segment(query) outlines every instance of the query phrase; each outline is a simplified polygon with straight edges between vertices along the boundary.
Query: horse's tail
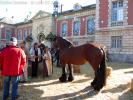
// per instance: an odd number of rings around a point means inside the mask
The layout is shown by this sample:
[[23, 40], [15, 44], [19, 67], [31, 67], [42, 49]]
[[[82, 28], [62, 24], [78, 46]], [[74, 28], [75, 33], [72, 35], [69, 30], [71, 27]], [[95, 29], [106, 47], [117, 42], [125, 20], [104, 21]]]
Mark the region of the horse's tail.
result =
[[102, 88], [106, 83], [106, 55], [104, 50], [103, 49], [102, 47], [101, 49], [103, 52], [103, 58], [100, 64], [100, 66], [97, 72], [98, 82], [99, 80], [100, 88]]

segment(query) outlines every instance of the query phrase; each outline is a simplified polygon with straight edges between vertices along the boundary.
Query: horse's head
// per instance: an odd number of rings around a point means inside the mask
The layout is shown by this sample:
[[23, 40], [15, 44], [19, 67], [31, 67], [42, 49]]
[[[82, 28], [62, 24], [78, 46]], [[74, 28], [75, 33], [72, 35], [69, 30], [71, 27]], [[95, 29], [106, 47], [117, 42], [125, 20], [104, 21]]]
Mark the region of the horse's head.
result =
[[55, 48], [60, 48], [60, 41], [61, 43], [60, 38], [59, 36], [54, 36], [52, 45], [54, 49]]
[[68, 48], [73, 45], [68, 41], [67, 40], [62, 38], [63, 37], [55, 36], [53, 40], [53, 47], [56, 48], [62, 49], [67, 48]]

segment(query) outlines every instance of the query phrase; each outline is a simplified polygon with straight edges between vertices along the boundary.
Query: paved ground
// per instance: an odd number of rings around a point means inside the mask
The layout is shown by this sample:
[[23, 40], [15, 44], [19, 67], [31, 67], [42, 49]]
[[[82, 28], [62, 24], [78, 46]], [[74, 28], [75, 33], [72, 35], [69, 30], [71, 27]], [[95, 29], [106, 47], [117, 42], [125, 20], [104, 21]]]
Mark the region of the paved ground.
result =
[[[45, 79], [41, 78], [35, 79], [31, 79], [29, 83], [24, 84], [20, 84], [19, 90], [20, 98], [17, 100], [133, 100], [133, 92], [130, 91], [130, 86], [131, 78], [133, 78], [133, 64], [113, 63], [108, 63], [108, 66], [111, 66], [113, 69], [112, 76], [109, 78], [108, 78], [106, 87], [105, 87], [98, 93], [94, 91], [93, 90], [90, 86], [90, 82], [91, 82], [94, 76], [93, 74], [93, 70], [87, 65], [82, 66], [81, 69], [81, 73], [79, 74], [75, 74], [75, 79], [73, 82], [61, 83], [58, 80], [59, 75], [60, 77], [61, 69], [59, 68], [54, 67], [54, 73], [52, 77], [46, 78]], [[0, 90], [0, 99], [2, 94], [2, 93]]]

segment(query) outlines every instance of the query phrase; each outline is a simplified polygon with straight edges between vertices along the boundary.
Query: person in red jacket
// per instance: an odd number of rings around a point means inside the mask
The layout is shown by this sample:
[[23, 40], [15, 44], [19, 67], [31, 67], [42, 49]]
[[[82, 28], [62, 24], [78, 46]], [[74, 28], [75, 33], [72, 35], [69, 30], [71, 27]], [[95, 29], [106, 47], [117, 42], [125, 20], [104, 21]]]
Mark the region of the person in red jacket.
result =
[[21, 48], [16, 47], [17, 43], [17, 39], [15, 37], [11, 37], [9, 44], [9, 46], [3, 49], [0, 54], [0, 60], [1, 58], [0, 62], [1, 68], [0, 66], [1, 73], [4, 77], [4, 81], [3, 96], [3, 100], [5, 100], [9, 97], [10, 81], [12, 81], [12, 91], [11, 100], [16, 100], [17, 96], [18, 98], [18, 94], [17, 89], [18, 91], [19, 76], [23, 74], [23, 71], [26, 64], [26, 56], [24, 52]]

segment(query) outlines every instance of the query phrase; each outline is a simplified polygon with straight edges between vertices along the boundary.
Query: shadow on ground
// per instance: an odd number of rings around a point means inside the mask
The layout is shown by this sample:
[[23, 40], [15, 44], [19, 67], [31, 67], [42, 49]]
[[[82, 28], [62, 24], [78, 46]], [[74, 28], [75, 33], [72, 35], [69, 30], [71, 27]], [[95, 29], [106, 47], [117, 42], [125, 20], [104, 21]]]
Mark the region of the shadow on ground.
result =
[[[54, 96], [47, 96], [43, 97], [43, 94], [45, 94], [44, 91], [37, 89], [35, 88], [40, 86], [41, 85], [37, 86], [34, 85], [33, 87], [33, 85], [31, 86], [26, 86], [20, 87], [21, 91], [23, 88], [23, 92], [22, 96], [17, 100], [60, 100], [58, 99], [65, 100], [81, 100], [92, 97], [98, 94], [98, 92], [94, 91], [90, 86], [86, 87], [83, 89], [79, 91], [72, 93], [68, 93], [59, 95], [58, 96], [56, 92]], [[32, 90], [32, 93], [35, 93], [33, 94], [30, 94], [30, 92], [24, 89], [28, 89], [29, 87], [31, 92]], [[55, 83], [50, 83], [53, 84], [57, 84]]]
[[115, 70], [124, 69], [133, 68], [133, 64], [125, 63], [112, 62], [107, 62], [107, 66], [111, 67], [111, 69], [112, 67], [114, 71]]
[[[133, 91], [129, 90], [123, 93], [121, 96], [120, 95], [118, 100], [133, 100]], [[128, 98], [125, 98], [125, 97], [128, 97]], [[128, 98], [129, 98], [129, 99]]]
[[133, 73], [133, 71], [129, 71], [125, 72], [126, 74], [131, 73]]
[[119, 93], [127, 89], [128, 87], [129, 89], [130, 84], [128, 83], [126, 84], [122, 84], [116, 87], [110, 89], [104, 90], [103, 89], [102, 93], [109, 93], [107, 92], [115, 93]]

